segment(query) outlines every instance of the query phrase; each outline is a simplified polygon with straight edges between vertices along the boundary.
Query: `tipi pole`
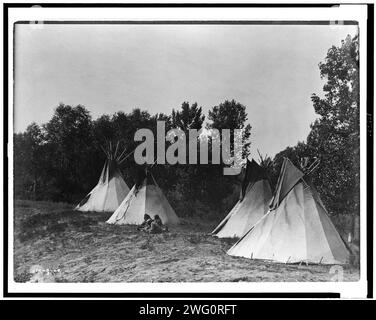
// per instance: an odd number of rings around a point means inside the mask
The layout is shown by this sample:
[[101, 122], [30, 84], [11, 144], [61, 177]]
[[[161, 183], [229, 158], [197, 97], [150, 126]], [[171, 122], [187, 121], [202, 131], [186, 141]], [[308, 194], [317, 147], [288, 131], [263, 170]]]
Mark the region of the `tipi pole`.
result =
[[158, 159], [156, 159], [153, 164], [152, 164], [150, 168], [151, 168], [156, 164], [157, 160]]
[[308, 171], [312, 169], [311, 168], [315, 165], [316, 165], [316, 164], [319, 160], [319, 159], [315, 157], [316, 158], [313, 162], [307, 169]]
[[108, 159], [108, 154], [105, 149], [101, 144], [100, 146], [102, 150]]
[[156, 186], [159, 188], [159, 186], [156, 181], [153, 175], [153, 174], [150, 173], [153, 180]]
[[131, 154], [135, 152], [135, 150], [134, 150], [128, 154], [120, 160], [118, 157], [118, 162], [120, 165], [123, 161], [124, 163], [124, 160], [128, 158]]
[[309, 170], [310, 171], [305, 174], [305, 175], [309, 175], [310, 174], [318, 167], [320, 163], [318, 161], [317, 163], [313, 168]]
[[119, 141], [118, 141], [116, 145], [115, 153], [114, 154], [114, 159], [116, 159], [116, 156], [118, 151]]
[[320, 159], [316, 159], [308, 168], [306, 171], [305, 175], [309, 175], [310, 174], [317, 168], [320, 163]]
[[107, 157], [110, 159], [109, 145], [109, 141], [107, 139], [106, 141], [106, 147], [107, 153]]
[[116, 161], [119, 161], [123, 155], [126, 151], [127, 150], [125, 147], [124, 149], [121, 153], [116, 159]]

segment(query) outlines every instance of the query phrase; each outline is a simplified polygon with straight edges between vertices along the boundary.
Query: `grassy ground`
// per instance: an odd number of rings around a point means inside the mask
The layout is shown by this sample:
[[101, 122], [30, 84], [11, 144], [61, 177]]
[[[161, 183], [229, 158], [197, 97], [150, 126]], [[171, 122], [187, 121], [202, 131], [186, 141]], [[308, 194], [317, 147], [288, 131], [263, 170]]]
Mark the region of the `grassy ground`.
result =
[[[229, 256], [225, 253], [235, 241], [218, 239], [208, 235], [218, 222], [183, 220], [181, 225], [171, 228], [169, 233], [149, 235], [137, 231], [135, 226], [115, 226], [104, 223], [111, 214], [89, 213], [81, 213], [73, 211], [70, 205], [45, 202], [15, 201], [14, 268], [15, 280], [19, 282], [31, 281], [76, 282], [201, 282], [244, 281], [250, 282], [269, 281], [333, 281], [333, 275], [330, 271], [331, 266], [317, 265], [289, 265]], [[344, 281], [357, 281], [359, 277], [358, 267], [344, 266]], [[32, 274], [38, 268], [43, 271]]]

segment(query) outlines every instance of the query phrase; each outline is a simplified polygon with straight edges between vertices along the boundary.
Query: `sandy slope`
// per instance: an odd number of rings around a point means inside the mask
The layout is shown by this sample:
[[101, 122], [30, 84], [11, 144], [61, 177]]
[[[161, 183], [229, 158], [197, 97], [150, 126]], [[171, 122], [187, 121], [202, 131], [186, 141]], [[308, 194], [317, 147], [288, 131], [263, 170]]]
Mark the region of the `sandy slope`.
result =
[[[148, 235], [137, 231], [135, 226], [113, 226], [104, 223], [111, 214], [85, 213], [74, 212], [69, 205], [42, 202], [16, 201], [15, 216], [15, 248], [14, 253], [16, 281], [31, 281], [82, 282], [201, 282], [244, 281], [250, 282], [269, 281], [333, 281], [334, 274], [330, 272], [331, 266], [305, 265], [288, 265], [228, 256], [226, 252], [234, 241], [214, 238], [209, 235], [220, 219], [214, 222], [196, 221], [184, 219], [182, 225], [170, 229], [169, 233], [154, 235]], [[357, 281], [359, 277], [358, 268], [347, 266], [344, 269], [344, 281]], [[31, 278], [30, 269], [39, 265], [38, 273]]]

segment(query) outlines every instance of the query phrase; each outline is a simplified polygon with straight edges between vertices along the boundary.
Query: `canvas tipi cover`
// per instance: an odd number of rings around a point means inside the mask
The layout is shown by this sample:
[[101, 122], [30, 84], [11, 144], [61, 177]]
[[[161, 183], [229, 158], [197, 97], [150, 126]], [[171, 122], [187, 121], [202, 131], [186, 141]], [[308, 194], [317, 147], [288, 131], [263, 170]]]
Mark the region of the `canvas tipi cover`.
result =
[[328, 264], [344, 264], [348, 262], [350, 253], [347, 247], [332, 223], [322, 203], [316, 190], [300, 170], [295, 167], [289, 160], [285, 159], [282, 167], [275, 194], [271, 203], [270, 211], [236, 243], [228, 251], [229, 255], [258, 259], [264, 259], [287, 263], [306, 262]]
[[268, 181], [266, 172], [253, 159], [251, 163], [248, 159], [247, 161], [246, 172], [243, 180], [240, 198], [239, 200], [230, 212], [215, 229], [212, 233], [214, 235], [221, 238], [240, 237], [261, 218], [267, 213], [270, 200], [272, 196], [270, 185]]
[[84, 211], [109, 212], [114, 212], [129, 192], [129, 188], [123, 178], [118, 167], [118, 160], [115, 159], [116, 151], [113, 157], [109, 152], [105, 153], [108, 157], [103, 168], [101, 175], [97, 184], [85, 198], [76, 206], [75, 210]]
[[131, 190], [115, 212], [106, 222], [112, 224], [141, 224], [144, 220], [144, 214], [148, 214], [150, 217], [154, 218], [154, 216], [158, 214], [164, 224], [176, 224], [180, 221], [175, 212], [162, 192], [151, 173], [147, 173], [146, 176], [139, 185], [135, 184]]

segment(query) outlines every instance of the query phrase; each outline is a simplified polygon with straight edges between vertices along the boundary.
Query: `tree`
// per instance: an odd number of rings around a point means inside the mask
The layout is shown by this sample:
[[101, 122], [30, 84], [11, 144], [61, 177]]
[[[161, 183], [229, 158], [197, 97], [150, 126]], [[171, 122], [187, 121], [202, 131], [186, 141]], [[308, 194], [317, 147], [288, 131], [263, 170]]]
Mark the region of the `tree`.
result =
[[[208, 126], [208, 128], [214, 128], [219, 130], [226, 129], [234, 130], [237, 129], [243, 129], [243, 142], [244, 140], [243, 148], [244, 156], [248, 156], [249, 154], [250, 143], [249, 140], [251, 133], [251, 125], [245, 123], [248, 119], [247, 116], [246, 107], [240, 103], [239, 103], [234, 100], [230, 101], [226, 100], [217, 106], [214, 106], [211, 111], [210, 109], [208, 115], [208, 119], [212, 122]], [[234, 135], [232, 130], [231, 137], [231, 150], [233, 150], [233, 139]]]
[[334, 134], [344, 135], [357, 134], [359, 131], [359, 59], [358, 38], [356, 35], [353, 40], [349, 34], [345, 40], [341, 40], [341, 47], [332, 46], [328, 51], [325, 61], [319, 64], [321, 78], [326, 79], [326, 83], [323, 88], [326, 97], [322, 98], [315, 94], [311, 95], [314, 107], [316, 113], [321, 116], [320, 123], [324, 123], [330, 126]]
[[75, 194], [78, 194], [88, 189], [88, 185], [92, 185], [98, 177], [94, 178], [103, 162], [103, 160], [98, 161], [98, 155], [93, 145], [93, 131], [92, 120], [89, 111], [84, 107], [80, 105], [73, 107], [68, 105], [60, 104], [55, 110], [55, 112], [51, 120], [43, 126], [46, 133], [46, 142], [50, 149], [50, 169], [58, 187], [57, 194], [54, 196], [65, 201], [72, 201]]
[[321, 158], [321, 164], [314, 177], [320, 191], [329, 211], [334, 214], [341, 213], [359, 215], [359, 173], [360, 169], [359, 160], [360, 143], [359, 120], [359, 60], [358, 37], [352, 38], [348, 35], [341, 43], [340, 47], [333, 47], [329, 49], [324, 62], [319, 64], [321, 78], [327, 79], [323, 89], [326, 95], [322, 98], [315, 94], [311, 95], [315, 112], [321, 117], [311, 126], [311, 131], [307, 139], [307, 143]]
[[320, 75], [326, 82], [323, 88], [324, 97], [320, 97], [316, 94], [312, 95], [313, 106], [319, 117], [311, 126], [311, 130], [305, 143], [300, 141], [296, 147], [289, 147], [277, 154], [274, 159], [274, 172], [273, 179], [276, 180], [283, 157], [287, 157], [299, 166], [299, 159], [305, 157], [313, 158], [317, 156], [320, 160], [320, 166], [310, 175], [319, 192], [327, 210], [331, 215], [346, 214], [354, 218], [359, 215], [359, 149], [360, 145], [359, 120], [359, 70], [358, 37], [347, 36], [341, 43], [339, 47], [332, 46], [328, 51], [324, 62], [319, 63]]
[[33, 122], [29, 125], [24, 133], [14, 135], [14, 164], [15, 178], [15, 194], [24, 196], [25, 198], [29, 197], [35, 200], [38, 200], [38, 191], [42, 186], [45, 173], [45, 168], [46, 162], [44, 158], [44, 133], [42, 132], [42, 128]]
[[[249, 153], [250, 143], [249, 139], [251, 135], [251, 125], [246, 123], [248, 119], [247, 116], [246, 107], [240, 103], [233, 100], [226, 100], [208, 111], [208, 118], [210, 122], [206, 125], [208, 129], [218, 129], [220, 133], [222, 129], [230, 129], [230, 150], [232, 157], [234, 150], [234, 129], [243, 129], [243, 157], [248, 157]], [[239, 180], [237, 176], [223, 176], [223, 170], [224, 164], [216, 165], [210, 165], [210, 161], [208, 165], [200, 167], [200, 173], [205, 192], [203, 196], [210, 203], [215, 207], [217, 211], [225, 211], [232, 205], [235, 199], [232, 192], [239, 183]], [[211, 152], [211, 144], [209, 139], [209, 155]], [[231, 200], [226, 198], [230, 195]]]
[[118, 137], [116, 127], [115, 129], [113, 118], [108, 115], [109, 114], [105, 114], [96, 119], [93, 123], [93, 131], [95, 139], [98, 144], [103, 146], [104, 145], [109, 141], [113, 141], [117, 140]]
[[[62, 103], [57, 107], [50, 121], [40, 126], [33, 124], [23, 133], [14, 135], [15, 186], [16, 196], [30, 198], [77, 203], [96, 183], [106, 157], [99, 146], [111, 141], [114, 145], [119, 141], [119, 149], [130, 155], [138, 143], [134, 141], [134, 135], [138, 129], [147, 128], [153, 131], [155, 138], [157, 133], [157, 121], [165, 121], [167, 131], [173, 128], [180, 128], [187, 134], [189, 129], [200, 130], [204, 124], [205, 117], [197, 103], [191, 104], [184, 102], [179, 110], [173, 110], [171, 115], [160, 113], [152, 115], [146, 111], [137, 108], [128, 113], [120, 111], [112, 115], [105, 114], [93, 121], [88, 110], [81, 105], [74, 107]], [[237, 182], [234, 177], [224, 177], [221, 165], [161, 165], [155, 164], [151, 169], [156, 179], [176, 208], [183, 215], [198, 215], [224, 211], [229, 207], [228, 200], [223, 201]], [[235, 102], [236, 108], [231, 109], [232, 105], [230, 101], [230, 109], [237, 120], [232, 124], [222, 116], [226, 104], [221, 104], [218, 110], [213, 112], [213, 122], [217, 127], [229, 129], [244, 128], [246, 119], [245, 107]], [[134, 162], [134, 157], [130, 156], [122, 163], [120, 168], [129, 184], [134, 183], [135, 175], [141, 167]]]
[[[180, 165], [180, 164], [163, 166], [163, 168], [159, 166], [158, 169], [167, 173], [164, 177], [168, 177], [168, 185], [173, 186], [175, 193], [179, 199], [185, 203], [185, 209], [192, 214], [195, 210], [192, 205], [195, 199], [200, 198], [201, 190], [201, 181], [202, 177], [199, 175], [198, 164], [189, 164], [189, 129], [196, 129], [198, 132], [202, 127], [206, 116], [202, 114], [202, 107], [198, 107], [197, 101], [191, 105], [187, 102], [182, 102], [180, 109], [173, 109], [171, 115], [171, 123], [170, 128], [180, 129], [185, 133], [186, 139], [186, 164]], [[199, 155], [198, 138], [197, 141], [197, 157], [199, 160]], [[170, 130], [166, 127], [166, 131]], [[165, 145], [168, 147], [169, 143]]]
[[195, 129], [199, 130], [201, 129], [205, 119], [205, 115], [202, 115], [202, 107], [198, 107], [197, 101], [190, 106], [188, 102], [183, 102], [181, 106], [181, 111], [175, 111], [173, 108], [171, 117], [172, 119], [172, 123], [173, 127], [181, 129], [186, 132], [190, 129]]

